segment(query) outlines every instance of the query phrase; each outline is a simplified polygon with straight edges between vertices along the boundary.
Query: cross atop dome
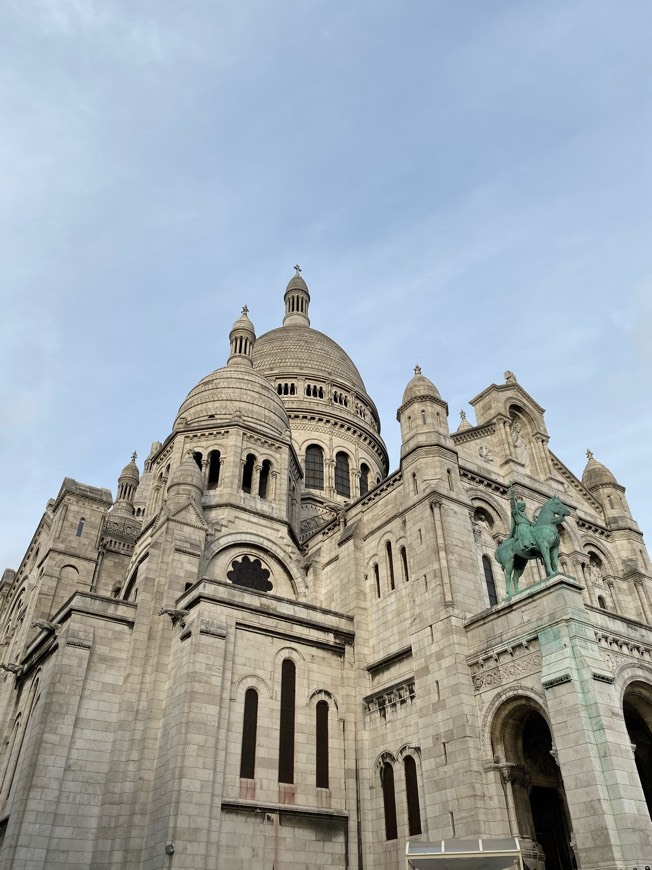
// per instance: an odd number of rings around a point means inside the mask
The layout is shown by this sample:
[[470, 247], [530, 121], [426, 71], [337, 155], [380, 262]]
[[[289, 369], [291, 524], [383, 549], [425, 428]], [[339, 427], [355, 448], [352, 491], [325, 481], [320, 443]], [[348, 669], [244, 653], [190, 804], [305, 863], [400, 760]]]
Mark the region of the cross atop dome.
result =
[[295, 271], [295, 277], [299, 277], [302, 270], [300, 266], [297, 263], [294, 267]]

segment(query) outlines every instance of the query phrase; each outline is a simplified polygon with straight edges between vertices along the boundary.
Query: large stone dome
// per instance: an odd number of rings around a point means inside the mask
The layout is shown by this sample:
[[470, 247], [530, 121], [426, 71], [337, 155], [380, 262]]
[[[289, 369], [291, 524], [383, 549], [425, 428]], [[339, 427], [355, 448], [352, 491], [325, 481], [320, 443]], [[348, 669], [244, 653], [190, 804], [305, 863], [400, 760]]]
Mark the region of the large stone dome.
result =
[[211, 425], [222, 425], [239, 418], [246, 424], [274, 435], [282, 435], [289, 427], [288, 417], [283, 403], [266, 380], [250, 368], [228, 366], [217, 370], [202, 379], [190, 392], [180, 407], [174, 426], [175, 430], [203, 421], [211, 421]]
[[257, 339], [253, 351], [254, 370], [267, 377], [280, 373], [296, 372], [305, 375], [341, 382], [358, 392], [366, 395], [366, 389], [359, 372], [347, 353], [334, 341], [326, 335], [308, 326], [295, 326], [285, 325], [264, 334]]

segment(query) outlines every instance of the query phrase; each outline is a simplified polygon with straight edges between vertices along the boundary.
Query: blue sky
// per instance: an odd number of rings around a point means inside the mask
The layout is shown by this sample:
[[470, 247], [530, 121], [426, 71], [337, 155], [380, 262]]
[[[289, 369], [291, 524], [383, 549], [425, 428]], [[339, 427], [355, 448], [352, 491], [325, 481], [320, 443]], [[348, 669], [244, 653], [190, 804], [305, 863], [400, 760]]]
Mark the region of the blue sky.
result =
[[341, 343], [356, 362], [378, 407], [394, 469], [400, 448], [395, 412], [416, 361], [450, 404], [452, 429], [468, 400], [509, 369], [546, 410], [551, 447], [578, 476], [583, 471], [587, 446], [615, 473], [644, 532], [652, 533], [652, 409], [652, 195], [652, 4], [646, 1], [464, 0], [194, 2], [86, 0], [9, 0], [0, 6], [0, 295], [0, 378], [2, 479], [0, 495], [0, 548], [3, 564], [16, 568], [46, 504], [65, 476], [110, 489], [133, 449], [145, 457], [153, 440], [166, 438], [180, 403], [196, 381], [226, 361], [229, 328], [245, 302], [259, 334], [281, 323], [283, 290], [298, 260], [312, 292], [311, 323]]

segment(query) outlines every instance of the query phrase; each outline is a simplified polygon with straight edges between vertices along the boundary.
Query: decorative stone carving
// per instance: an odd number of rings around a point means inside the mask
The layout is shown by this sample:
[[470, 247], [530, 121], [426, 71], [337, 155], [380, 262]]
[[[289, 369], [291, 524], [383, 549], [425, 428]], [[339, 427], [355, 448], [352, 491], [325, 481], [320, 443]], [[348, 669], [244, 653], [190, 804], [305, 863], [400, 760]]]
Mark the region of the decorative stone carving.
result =
[[270, 571], [264, 567], [259, 559], [250, 557], [246, 555], [240, 559], [233, 561], [230, 571], [227, 572], [227, 578], [235, 585], [241, 586], [258, 591], [265, 592], [270, 592], [273, 588], [273, 584], [269, 579], [270, 575]]

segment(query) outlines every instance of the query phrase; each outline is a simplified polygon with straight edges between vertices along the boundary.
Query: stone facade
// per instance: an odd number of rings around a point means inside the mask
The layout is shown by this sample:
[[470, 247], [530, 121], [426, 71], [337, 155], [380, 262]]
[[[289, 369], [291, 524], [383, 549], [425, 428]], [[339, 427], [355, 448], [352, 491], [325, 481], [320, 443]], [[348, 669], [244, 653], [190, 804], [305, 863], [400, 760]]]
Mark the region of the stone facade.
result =
[[[257, 339], [245, 309], [231, 331], [228, 364], [204, 378], [184, 400], [167, 441], [154, 443], [140, 475], [134, 457], [119, 476], [117, 495], [67, 478], [47, 508], [18, 570], [5, 570], [0, 587], [1, 718], [0, 870], [63, 870], [249, 868], [303, 870], [324, 864], [337, 868], [402, 868], [406, 840], [519, 835], [531, 870], [623, 870], [652, 863], [652, 614], [650, 561], [620, 484], [592, 455], [580, 480], [549, 450], [544, 411], [510, 374], [472, 399], [477, 425], [465, 420], [451, 433], [446, 402], [418, 367], [399, 405], [402, 445], [399, 469], [390, 474], [378, 413], [352, 360], [331, 339], [309, 326], [309, 290], [297, 272], [286, 290], [284, 325]], [[509, 598], [493, 552], [510, 533], [510, 485], [533, 513], [555, 495], [571, 510], [561, 530], [560, 572], [549, 578], [535, 560], [528, 564], [518, 593]]]

